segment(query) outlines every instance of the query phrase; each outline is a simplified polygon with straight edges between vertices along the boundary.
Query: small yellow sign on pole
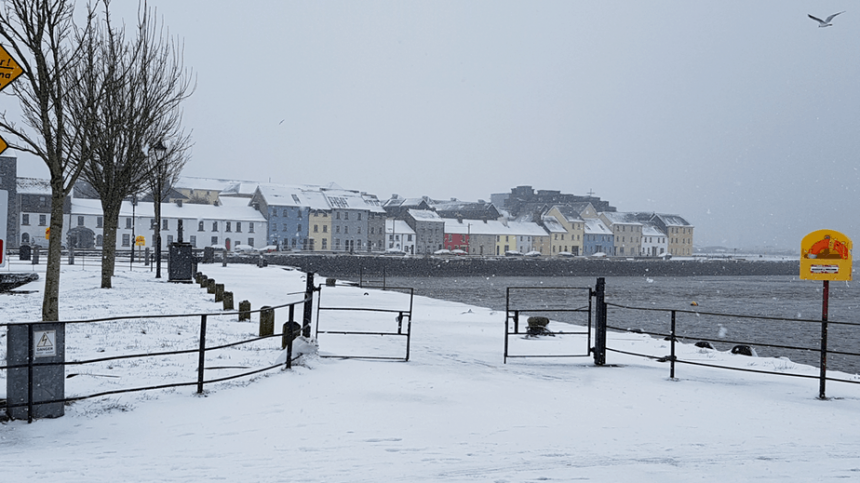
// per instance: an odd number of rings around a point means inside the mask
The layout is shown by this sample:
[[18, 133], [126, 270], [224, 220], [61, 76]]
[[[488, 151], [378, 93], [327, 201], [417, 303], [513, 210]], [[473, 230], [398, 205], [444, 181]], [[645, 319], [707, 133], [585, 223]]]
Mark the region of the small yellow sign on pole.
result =
[[15, 80], [23, 73], [23, 69], [19, 65], [6, 50], [1, 44], [0, 46], [0, 90], [1, 90], [10, 84]]
[[815, 280], [852, 281], [852, 241], [842, 233], [831, 230], [818, 230], [807, 235], [801, 240], [800, 279]]
[[137, 235], [135, 239], [135, 246], [145, 246], [145, 237], [141, 235]]
[[47, 227], [45, 230], [45, 238], [46, 240], [50, 239], [50, 227]]
[[1, 137], [0, 138], [0, 154], [2, 154], [8, 147], [8, 145], [5, 140]]

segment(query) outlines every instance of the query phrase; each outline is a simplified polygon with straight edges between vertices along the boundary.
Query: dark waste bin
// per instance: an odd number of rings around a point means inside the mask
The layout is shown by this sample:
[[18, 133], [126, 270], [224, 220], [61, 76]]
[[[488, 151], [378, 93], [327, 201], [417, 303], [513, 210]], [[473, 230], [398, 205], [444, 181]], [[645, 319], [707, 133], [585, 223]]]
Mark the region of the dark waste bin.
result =
[[192, 247], [190, 243], [177, 242], [169, 245], [168, 274], [168, 282], [174, 282], [191, 283], [195, 272], [196, 264], [192, 255]]
[[214, 263], [215, 254], [215, 250], [214, 247], [209, 246], [211, 247], [205, 247], [203, 253], [203, 258], [202, 263], [206, 264], [213, 263]]
[[22, 261], [29, 261], [31, 258], [31, 247], [28, 245], [21, 245], [19, 249], [19, 260]]

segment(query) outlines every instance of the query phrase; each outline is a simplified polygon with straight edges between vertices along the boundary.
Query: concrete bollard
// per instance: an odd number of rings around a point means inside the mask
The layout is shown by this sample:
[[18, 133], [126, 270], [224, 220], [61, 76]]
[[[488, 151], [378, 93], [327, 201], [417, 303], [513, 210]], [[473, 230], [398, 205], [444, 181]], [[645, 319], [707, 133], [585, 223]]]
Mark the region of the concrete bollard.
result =
[[274, 321], [275, 315], [274, 311], [271, 307], [267, 306], [262, 306], [260, 313], [260, 324], [259, 328], [260, 336], [268, 336], [274, 334]]
[[222, 267], [226, 267], [227, 265], [227, 253], [228, 253], [226, 249], [222, 250]]
[[223, 310], [230, 311], [234, 310], [234, 302], [233, 293], [226, 290], [223, 294]]
[[213, 279], [208, 279], [207, 282], [207, 293], [212, 294], [214, 294], [216, 290], [216, 281]]
[[223, 301], [224, 289], [224, 284], [215, 284], [215, 302], [221, 302]]
[[250, 315], [251, 308], [251, 303], [247, 300], [239, 302], [239, 321], [251, 320], [251, 313]]

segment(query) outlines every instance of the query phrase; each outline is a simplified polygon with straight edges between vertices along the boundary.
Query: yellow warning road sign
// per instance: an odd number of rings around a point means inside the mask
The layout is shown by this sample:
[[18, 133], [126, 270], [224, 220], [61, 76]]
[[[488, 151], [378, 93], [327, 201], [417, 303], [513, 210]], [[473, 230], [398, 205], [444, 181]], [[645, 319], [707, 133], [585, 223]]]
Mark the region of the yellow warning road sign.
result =
[[819, 230], [806, 235], [801, 242], [800, 278], [808, 280], [821, 280], [848, 281], [852, 280], [852, 241], [842, 233], [831, 230]]
[[0, 138], [0, 154], [2, 154], [8, 147], [8, 145], [5, 140], [1, 137]]
[[135, 239], [135, 245], [138, 246], [145, 246], [145, 237], [141, 235], [137, 235]]
[[10, 84], [15, 80], [23, 73], [23, 69], [19, 65], [6, 50], [1, 44], [0, 46], [0, 90], [1, 90]]

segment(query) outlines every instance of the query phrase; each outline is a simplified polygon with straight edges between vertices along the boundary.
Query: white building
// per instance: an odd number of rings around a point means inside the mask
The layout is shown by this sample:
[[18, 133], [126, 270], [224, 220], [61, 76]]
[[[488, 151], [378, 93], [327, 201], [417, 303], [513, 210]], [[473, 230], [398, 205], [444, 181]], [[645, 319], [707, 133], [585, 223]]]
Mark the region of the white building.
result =
[[660, 229], [653, 225], [646, 224], [643, 226], [642, 237], [642, 256], [660, 256], [667, 252], [668, 248], [668, 237]]
[[[183, 241], [188, 242], [195, 248], [215, 246], [233, 249], [239, 245], [262, 249], [266, 244], [266, 220], [262, 214], [248, 205], [248, 200], [241, 198], [225, 198], [214, 205], [181, 203], [162, 203], [161, 208], [162, 225], [161, 229], [162, 247], [166, 248], [169, 244], [179, 240], [179, 220], [183, 221]], [[72, 198], [70, 211], [64, 224], [63, 240], [66, 245], [74, 244], [79, 247], [93, 246], [100, 248], [103, 242], [103, 214], [100, 200]], [[155, 222], [153, 202], [139, 202], [133, 206], [131, 202], [125, 201], [120, 211], [116, 245], [118, 249], [129, 249], [137, 237], [143, 237], [144, 247], [153, 247]]]
[[386, 251], [397, 250], [402, 251], [408, 254], [415, 254], [415, 231], [410, 227], [406, 221], [403, 220], [385, 219], [386, 241]]

